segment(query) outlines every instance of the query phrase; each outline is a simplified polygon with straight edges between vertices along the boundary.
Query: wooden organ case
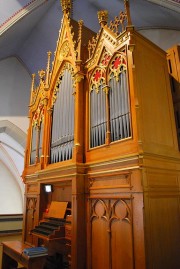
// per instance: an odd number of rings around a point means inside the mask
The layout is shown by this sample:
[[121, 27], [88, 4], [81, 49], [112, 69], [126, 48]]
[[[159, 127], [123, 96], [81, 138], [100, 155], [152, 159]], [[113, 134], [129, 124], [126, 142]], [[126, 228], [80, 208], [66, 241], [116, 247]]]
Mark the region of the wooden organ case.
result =
[[[62, 0], [63, 18], [52, 67], [49, 51], [47, 69], [39, 71], [40, 81], [38, 87], [34, 87], [35, 75], [33, 75], [29, 115], [30, 121], [23, 177], [26, 185], [26, 198], [24, 224], [24, 242], [37, 246], [42, 244], [48, 247], [52, 265], [46, 264], [46, 268], [99, 269], [146, 269], [177, 269], [180, 261], [178, 252], [179, 242], [179, 184], [180, 156], [178, 148], [169, 79], [165, 52], [138, 33], [132, 25], [130, 17], [129, 1], [125, 1], [125, 11], [120, 12], [118, 16], [108, 24], [108, 11], [97, 12], [101, 31], [96, 35], [83, 25], [82, 21], [77, 22], [70, 18], [71, 1]], [[34, 231], [47, 216], [52, 202], [65, 202], [69, 205], [64, 215], [63, 228], [58, 236], [39, 236]], [[43, 187], [49, 183], [54, 190], [48, 194]]]
[[[46, 263], [47, 268], [85, 268], [86, 244], [85, 236], [86, 232], [85, 213], [85, 173], [83, 145], [84, 141], [84, 103], [83, 80], [85, 75], [83, 65], [88, 57], [88, 49], [87, 51], [88, 38], [93, 36], [93, 32], [85, 27], [82, 21], [77, 22], [70, 18], [69, 14], [71, 5], [71, 1], [62, 1], [63, 17], [62, 25], [59, 34], [54, 60], [51, 68], [51, 52], [48, 53], [47, 71], [39, 70], [39, 85], [35, 88], [35, 75], [33, 75], [31, 96], [29, 113], [30, 123], [26, 154], [24, 174], [23, 174], [26, 187], [26, 200], [24, 224], [24, 242], [37, 246], [42, 244], [48, 247], [51, 264]], [[64, 222], [55, 218], [47, 221], [48, 212], [53, 202], [67, 202], [68, 205], [64, 215]], [[44, 226], [45, 221], [48, 226], [59, 220], [61, 225], [50, 234]], [[45, 185], [52, 185], [52, 192], [49, 193], [45, 192]]]

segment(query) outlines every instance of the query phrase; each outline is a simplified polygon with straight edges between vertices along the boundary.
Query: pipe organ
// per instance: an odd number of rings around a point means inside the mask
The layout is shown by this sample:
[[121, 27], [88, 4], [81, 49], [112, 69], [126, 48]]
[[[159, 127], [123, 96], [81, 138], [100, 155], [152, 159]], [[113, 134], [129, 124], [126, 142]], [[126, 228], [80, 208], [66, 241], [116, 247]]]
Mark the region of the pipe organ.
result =
[[[47, 246], [48, 256], [45, 268], [98, 269], [161, 269], [177, 269], [180, 262], [178, 251], [180, 245], [179, 220], [179, 185], [180, 161], [166, 59], [166, 53], [137, 32], [131, 22], [129, 1], [124, 1], [125, 7], [114, 20], [108, 23], [108, 11], [97, 12], [101, 30], [96, 34], [85, 26], [82, 21], [76, 22], [70, 16], [71, 1], [62, 0], [63, 17], [53, 61], [49, 51], [46, 71], [39, 70], [39, 84], [35, 87], [35, 75], [33, 75], [29, 114], [30, 123], [28, 133], [23, 176], [26, 187], [23, 241], [33, 246]], [[56, 202], [65, 202], [69, 206], [60, 221], [61, 226], [56, 233], [52, 232], [49, 222], [44, 224], [44, 219], [47, 219], [51, 205]], [[47, 184], [52, 186], [50, 193], [44, 190]], [[59, 222], [54, 216], [50, 221], [52, 225]], [[48, 228], [54, 236], [43, 236], [49, 233]], [[59, 203], [55, 211], [61, 211]], [[173, 253], [173, 259], [169, 258], [169, 252]]]

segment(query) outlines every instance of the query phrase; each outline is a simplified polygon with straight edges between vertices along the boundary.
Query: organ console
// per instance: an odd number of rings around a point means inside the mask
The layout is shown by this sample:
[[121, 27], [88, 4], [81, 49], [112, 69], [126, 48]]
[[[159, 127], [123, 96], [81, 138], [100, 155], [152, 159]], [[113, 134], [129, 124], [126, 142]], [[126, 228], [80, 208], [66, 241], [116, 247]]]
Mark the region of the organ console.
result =
[[[35, 228], [31, 230], [31, 235], [32, 235], [38, 238], [40, 244], [47, 247], [49, 256], [45, 264], [45, 268], [52, 268], [52, 266], [58, 265], [64, 268], [70, 268], [71, 260], [71, 218], [72, 220], [71, 213], [70, 202], [62, 202], [52, 201], [49, 209], [47, 214], [45, 213], [44, 219], [40, 220], [39, 225], [35, 226]], [[61, 257], [59, 262], [56, 256], [59, 255], [58, 258]], [[63, 254], [63, 259], [62, 257]]]
[[37, 236], [37, 237], [45, 240], [60, 239], [64, 239], [65, 237], [66, 232], [65, 231], [67, 222], [68, 224], [70, 223], [69, 218], [71, 213], [71, 209], [66, 207], [69, 203], [65, 202], [58, 202], [52, 201], [50, 207], [49, 212], [46, 217], [42, 220], [40, 222], [38, 226], [35, 226], [35, 228], [31, 230], [31, 234]]

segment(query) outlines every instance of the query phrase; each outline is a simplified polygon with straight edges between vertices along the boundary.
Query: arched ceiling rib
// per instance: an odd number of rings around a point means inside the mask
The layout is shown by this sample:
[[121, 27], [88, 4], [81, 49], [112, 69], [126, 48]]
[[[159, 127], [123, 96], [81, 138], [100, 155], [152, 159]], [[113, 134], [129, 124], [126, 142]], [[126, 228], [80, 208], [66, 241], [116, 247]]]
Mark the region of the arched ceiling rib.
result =
[[172, 10], [180, 13], [180, 0], [149, 0], [147, 1], [152, 2], [158, 5], [160, 5], [168, 8]]
[[24, 148], [25, 148], [26, 140], [26, 135], [22, 130], [12, 123], [10, 121], [6, 120], [1, 120], [0, 123], [0, 133], [5, 133], [9, 136], [11, 137]]
[[[18, 5], [18, 2], [10, 0], [7, 6], [6, 5], [0, 8], [5, 12], [0, 11], [0, 22], [2, 22], [0, 25], [0, 35], [1, 35], [5, 32], [17, 22], [32, 12], [39, 7], [48, 2], [45, 0], [33, 0], [29, 2], [28, 0], [23, 1], [23, 5]], [[10, 2], [12, 2], [11, 5], [10, 4], [9, 6]], [[0, 7], [2, 5], [1, 3]], [[7, 8], [8, 6], [8, 10]], [[7, 19], [6, 17], [7, 15]]]

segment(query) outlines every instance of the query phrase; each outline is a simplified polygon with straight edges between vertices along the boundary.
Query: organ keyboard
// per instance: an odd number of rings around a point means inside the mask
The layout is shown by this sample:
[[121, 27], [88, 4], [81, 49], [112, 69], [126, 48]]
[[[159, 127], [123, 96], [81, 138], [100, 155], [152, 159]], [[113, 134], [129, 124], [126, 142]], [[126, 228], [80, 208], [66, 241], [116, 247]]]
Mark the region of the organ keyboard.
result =
[[[40, 222], [38, 226], [35, 226], [35, 228], [31, 230], [31, 234], [45, 240], [62, 239], [66, 238], [67, 233], [69, 235], [69, 229], [71, 232], [71, 218], [70, 213], [71, 215], [71, 209], [67, 207], [70, 203], [66, 202], [58, 202], [52, 201], [50, 206], [48, 215], [42, 220]], [[70, 240], [72, 236], [68, 236], [67, 240]]]
[[42, 221], [41, 221], [39, 225], [34, 228], [31, 232], [32, 234], [37, 236], [40, 238], [49, 240], [52, 239], [62, 238], [65, 237], [65, 219], [57, 219], [51, 218], [47, 218]]

